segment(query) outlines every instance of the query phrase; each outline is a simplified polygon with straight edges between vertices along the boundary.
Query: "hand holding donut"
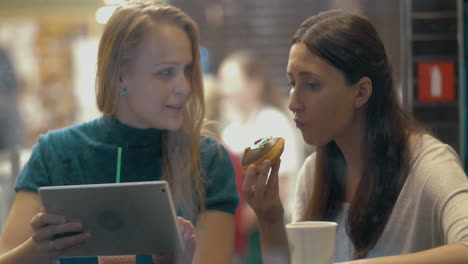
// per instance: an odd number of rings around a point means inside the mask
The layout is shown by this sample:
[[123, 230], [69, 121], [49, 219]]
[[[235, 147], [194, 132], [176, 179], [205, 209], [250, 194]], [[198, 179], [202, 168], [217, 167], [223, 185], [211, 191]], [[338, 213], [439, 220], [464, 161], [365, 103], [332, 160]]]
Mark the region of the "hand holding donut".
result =
[[281, 137], [276, 138], [270, 137], [268, 138], [262, 138], [255, 141], [253, 146], [247, 147], [244, 152], [242, 160], [242, 165], [244, 173], [247, 171], [248, 167], [252, 164], [256, 165], [257, 169], [259, 171], [265, 160], [270, 160], [273, 167], [279, 159], [284, 149], [285, 140]]
[[283, 208], [280, 199], [278, 181], [278, 173], [281, 161], [280, 157], [284, 148], [284, 138], [271, 138], [257, 140], [253, 147], [247, 148], [244, 154], [242, 164], [244, 169], [245, 175], [243, 186], [243, 193], [245, 198], [256, 214], [259, 222], [271, 222], [283, 221]]

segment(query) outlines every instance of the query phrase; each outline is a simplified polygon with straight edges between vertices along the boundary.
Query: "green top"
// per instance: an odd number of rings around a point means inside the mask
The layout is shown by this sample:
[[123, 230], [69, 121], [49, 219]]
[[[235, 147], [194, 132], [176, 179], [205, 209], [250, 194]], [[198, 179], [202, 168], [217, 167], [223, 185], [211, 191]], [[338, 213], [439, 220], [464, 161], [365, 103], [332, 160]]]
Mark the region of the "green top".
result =
[[[19, 176], [15, 187], [15, 191], [24, 190], [36, 191], [41, 186], [68, 185], [81, 184], [108, 183], [115, 182], [118, 174], [121, 182], [152, 181], [161, 179], [163, 169], [162, 165], [161, 130], [151, 129], [138, 129], [129, 127], [119, 122], [114, 118], [105, 116], [82, 124], [59, 130], [53, 131], [39, 137], [38, 143], [34, 146], [32, 154]], [[205, 191], [205, 205], [207, 210], [215, 210], [234, 214], [239, 200], [236, 188], [234, 169], [229, 154], [223, 146], [218, 148], [216, 141], [209, 137], [204, 137], [201, 141], [200, 147], [202, 163], [202, 174]], [[81, 263], [86, 264], [97, 264], [97, 257], [92, 258], [74, 258], [61, 259], [61, 264]], [[151, 258], [139, 255], [137, 264], [152, 263]], [[179, 215], [186, 216], [182, 211], [178, 210]], [[119, 148], [123, 149], [119, 156]], [[119, 174], [117, 171], [120, 166]]]

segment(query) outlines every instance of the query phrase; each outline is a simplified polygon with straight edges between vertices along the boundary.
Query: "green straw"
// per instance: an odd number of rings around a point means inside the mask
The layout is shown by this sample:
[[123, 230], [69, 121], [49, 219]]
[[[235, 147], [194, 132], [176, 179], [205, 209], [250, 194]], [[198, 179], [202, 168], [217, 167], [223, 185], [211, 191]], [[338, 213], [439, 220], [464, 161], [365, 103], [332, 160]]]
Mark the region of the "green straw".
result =
[[117, 161], [116, 178], [116, 183], [120, 183], [121, 177], [121, 162], [122, 152], [122, 148], [120, 147], [118, 147], [118, 154]]

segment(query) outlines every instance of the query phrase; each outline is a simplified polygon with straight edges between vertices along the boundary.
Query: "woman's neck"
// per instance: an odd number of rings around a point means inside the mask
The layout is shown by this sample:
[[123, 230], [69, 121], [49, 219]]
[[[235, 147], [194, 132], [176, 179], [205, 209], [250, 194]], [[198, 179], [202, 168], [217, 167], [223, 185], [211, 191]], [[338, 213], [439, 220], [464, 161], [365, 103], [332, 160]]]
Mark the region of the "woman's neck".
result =
[[338, 146], [343, 154], [344, 158], [346, 162], [346, 169], [345, 180], [346, 184], [345, 191], [345, 201], [348, 202], [352, 201], [352, 199], [357, 190], [361, 178], [363, 173], [364, 163], [364, 142], [365, 138], [364, 127], [364, 122], [363, 118], [357, 118], [352, 124], [346, 131], [343, 135], [335, 139], [335, 141]]

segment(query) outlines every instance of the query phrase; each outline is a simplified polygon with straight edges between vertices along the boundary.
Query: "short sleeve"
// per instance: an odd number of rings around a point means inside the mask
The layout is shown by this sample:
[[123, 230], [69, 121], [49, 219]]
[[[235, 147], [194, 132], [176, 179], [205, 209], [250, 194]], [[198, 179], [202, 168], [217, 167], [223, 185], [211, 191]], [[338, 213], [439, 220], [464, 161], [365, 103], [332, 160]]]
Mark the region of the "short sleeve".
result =
[[444, 212], [442, 218], [442, 222], [444, 230], [445, 237], [447, 244], [456, 243], [465, 244], [463, 245], [468, 246], [468, 187], [463, 190], [457, 190], [452, 193], [448, 198], [445, 204], [444, 208]]
[[46, 186], [50, 185], [50, 179], [45, 161], [46, 159], [45, 149], [47, 145], [47, 135], [43, 135], [39, 137], [38, 141], [35, 146], [34, 146], [30, 157], [21, 171], [16, 182], [15, 187], [15, 191], [26, 190], [36, 192], [38, 188], [42, 186]]
[[434, 208], [434, 212], [441, 227], [443, 236], [444, 244], [460, 243], [468, 246], [468, 179], [463, 169], [456, 153], [452, 148], [446, 146], [439, 149], [434, 149], [431, 154], [438, 157], [433, 159], [431, 164], [427, 166], [425, 173], [427, 173], [427, 180], [423, 190], [423, 198], [432, 201]]
[[239, 196], [237, 192], [236, 183], [235, 170], [229, 154], [225, 147], [221, 144], [217, 143], [213, 138], [207, 137], [203, 139], [201, 146], [202, 164], [203, 169], [202, 174], [205, 186], [205, 205], [207, 210], [215, 210], [229, 213], [234, 215], [239, 202]]

